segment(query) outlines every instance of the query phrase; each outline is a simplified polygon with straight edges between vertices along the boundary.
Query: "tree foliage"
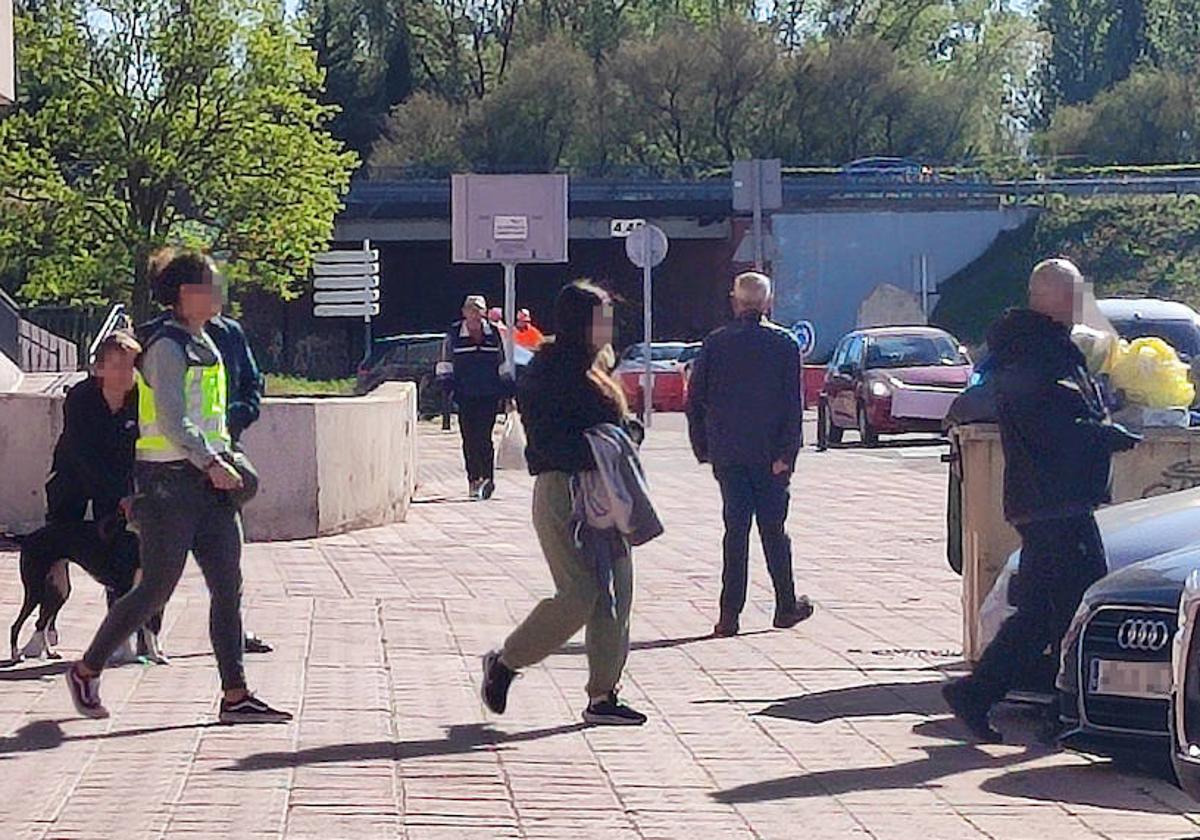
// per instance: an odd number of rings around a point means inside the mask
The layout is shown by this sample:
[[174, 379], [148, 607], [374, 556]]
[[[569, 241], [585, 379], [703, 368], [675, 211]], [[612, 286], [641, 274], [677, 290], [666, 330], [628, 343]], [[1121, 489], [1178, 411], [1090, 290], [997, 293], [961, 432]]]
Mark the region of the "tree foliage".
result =
[[20, 291], [27, 299], [130, 299], [141, 314], [150, 307], [144, 267], [152, 249], [174, 240], [201, 244], [224, 256], [229, 277], [288, 295], [305, 275], [313, 253], [326, 246], [353, 161], [323, 129], [333, 110], [316, 101], [322, 78], [313, 56], [276, 4], [263, 0], [43, 0], [17, 17], [21, 76], [28, 98], [0, 123], [0, 229], [8, 231], [0, 244], [0, 264], [23, 281]]

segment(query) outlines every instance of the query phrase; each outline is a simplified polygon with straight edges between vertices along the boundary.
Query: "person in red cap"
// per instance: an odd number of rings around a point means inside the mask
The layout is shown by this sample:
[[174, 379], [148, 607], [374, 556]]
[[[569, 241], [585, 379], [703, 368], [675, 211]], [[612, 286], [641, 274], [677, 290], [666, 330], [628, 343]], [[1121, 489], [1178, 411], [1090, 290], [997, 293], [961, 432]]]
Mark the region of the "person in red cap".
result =
[[529, 309], [522, 309], [517, 312], [514, 340], [517, 345], [531, 351], [536, 351], [543, 342], [545, 337], [541, 330], [533, 324]]

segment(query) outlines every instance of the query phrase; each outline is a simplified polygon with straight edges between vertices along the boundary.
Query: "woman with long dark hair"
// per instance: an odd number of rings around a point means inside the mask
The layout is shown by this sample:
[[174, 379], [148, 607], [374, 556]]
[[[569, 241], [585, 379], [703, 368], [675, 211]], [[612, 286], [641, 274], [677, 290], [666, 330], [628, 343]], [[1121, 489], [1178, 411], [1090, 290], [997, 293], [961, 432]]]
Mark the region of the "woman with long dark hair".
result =
[[584, 720], [596, 724], [641, 725], [646, 717], [618, 701], [617, 689], [629, 650], [629, 621], [633, 592], [633, 570], [628, 546], [612, 561], [612, 603], [601, 592], [595, 568], [577, 543], [573, 531], [572, 475], [597, 468], [585, 433], [600, 424], [626, 424], [629, 412], [623, 393], [601, 361], [613, 338], [613, 306], [609, 294], [589, 282], [581, 280], [562, 289], [554, 308], [555, 336], [543, 345], [520, 382], [518, 401], [527, 436], [527, 463], [536, 480], [533, 497], [533, 522], [555, 585], [555, 595], [541, 601], [498, 649], [484, 656], [483, 700], [495, 714], [505, 712], [508, 691], [516, 672], [545, 659], [586, 625], [589, 703], [583, 714]]

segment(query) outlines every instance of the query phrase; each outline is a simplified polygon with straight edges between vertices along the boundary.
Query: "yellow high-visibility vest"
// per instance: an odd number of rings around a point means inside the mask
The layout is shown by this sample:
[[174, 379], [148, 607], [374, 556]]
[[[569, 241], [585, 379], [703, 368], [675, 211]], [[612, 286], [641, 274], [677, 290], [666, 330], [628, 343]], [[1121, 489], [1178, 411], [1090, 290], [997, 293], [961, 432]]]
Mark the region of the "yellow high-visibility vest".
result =
[[[206, 441], [217, 451], [229, 451], [232, 445], [226, 422], [227, 394], [226, 376], [223, 362], [218, 352], [215, 364], [204, 366], [188, 365], [183, 384], [185, 399], [185, 415], [202, 433]], [[139, 435], [136, 445], [136, 458], [141, 461], [164, 462], [187, 460], [187, 454], [168, 439], [159, 425], [154, 393], [139, 370], [135, 373], [138, 391]], [[157, 340], [174, 340], [168, 336]]]

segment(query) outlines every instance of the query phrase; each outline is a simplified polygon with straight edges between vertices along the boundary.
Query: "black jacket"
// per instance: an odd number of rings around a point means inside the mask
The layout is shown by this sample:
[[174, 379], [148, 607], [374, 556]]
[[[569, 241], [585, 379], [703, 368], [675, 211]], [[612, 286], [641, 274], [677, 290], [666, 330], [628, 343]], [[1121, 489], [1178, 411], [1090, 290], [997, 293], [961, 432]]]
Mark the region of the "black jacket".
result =
[[505, 351], [500, 331], [487, 321], [483, 323], [482, 339], [478, 344], [472, 340], [462, 320], [453, 323], [447, 333], [442, 352], [443, 359], [453, 364], [453, 377], [450, 386], [456, 400], [495, 399], [512, 396], [513, 382], [501, 376], [500, 369], [505, 361]]
[[745, 316], [711, 334], [705, 341], [690, 378], [687, 412], [691, 445], [698, 460], [718, 466], [767, 467], [780, 460], [793, 468], [801, 445], [802, 423], [801, 348], [789, 332], [763, 318]]
[[119, 501], [133, 492], [133, 474], [136, 441], [138, 436], [137, 388], [132, 389], [119, 411], [113, 414], [105, 400], [98, 379], [90, 377], [69, 389], [64, 404], [64, 427], [53, 452], [52, 476], [70, 481], [79, 497], [93, 500], [95, 509], [114, 509]]
[[537, 353], [520, 380], [518, 391], [518, 403], [527, 439], [526, 460], [531, 475], [554, 471], [572, 473], [595, 468], [595, 461], [585, 437], [586, 430], [603, 423], [621, 424], [623, 420], [621, 408], [615, 400], [601, 390], [588, 376], [591, 361], [582, 349], [559, 346], [550, 341]]
[[[213, 340], [221, 354], [226, 373], [227, 391], [227, 423], [231, 437], [236, 442], [247, 428], [259, 419], [264, 391], [264, 380], [241, 325], [234, 319], [221, 314], [206, 324], [206, 332]], [[137, 327], [136, 332], [139, 341], [145, 346], [170, 318], [170, 313], [163, 314]]]
[[1087, 371], [1086, 360], [1070, 339], [1069, 328], [1037, 312], [1020, 309], [1007, 312], [989, 331], [988, 343], [997, 363], [991, 378], [1005, 459], [1004, 504], [1006, 520], [1015, 525], [1087, 514], [1110, 499], [1111, 453], [1130, 447], [1137, 439], [1111, 423], [1096, 384]]

